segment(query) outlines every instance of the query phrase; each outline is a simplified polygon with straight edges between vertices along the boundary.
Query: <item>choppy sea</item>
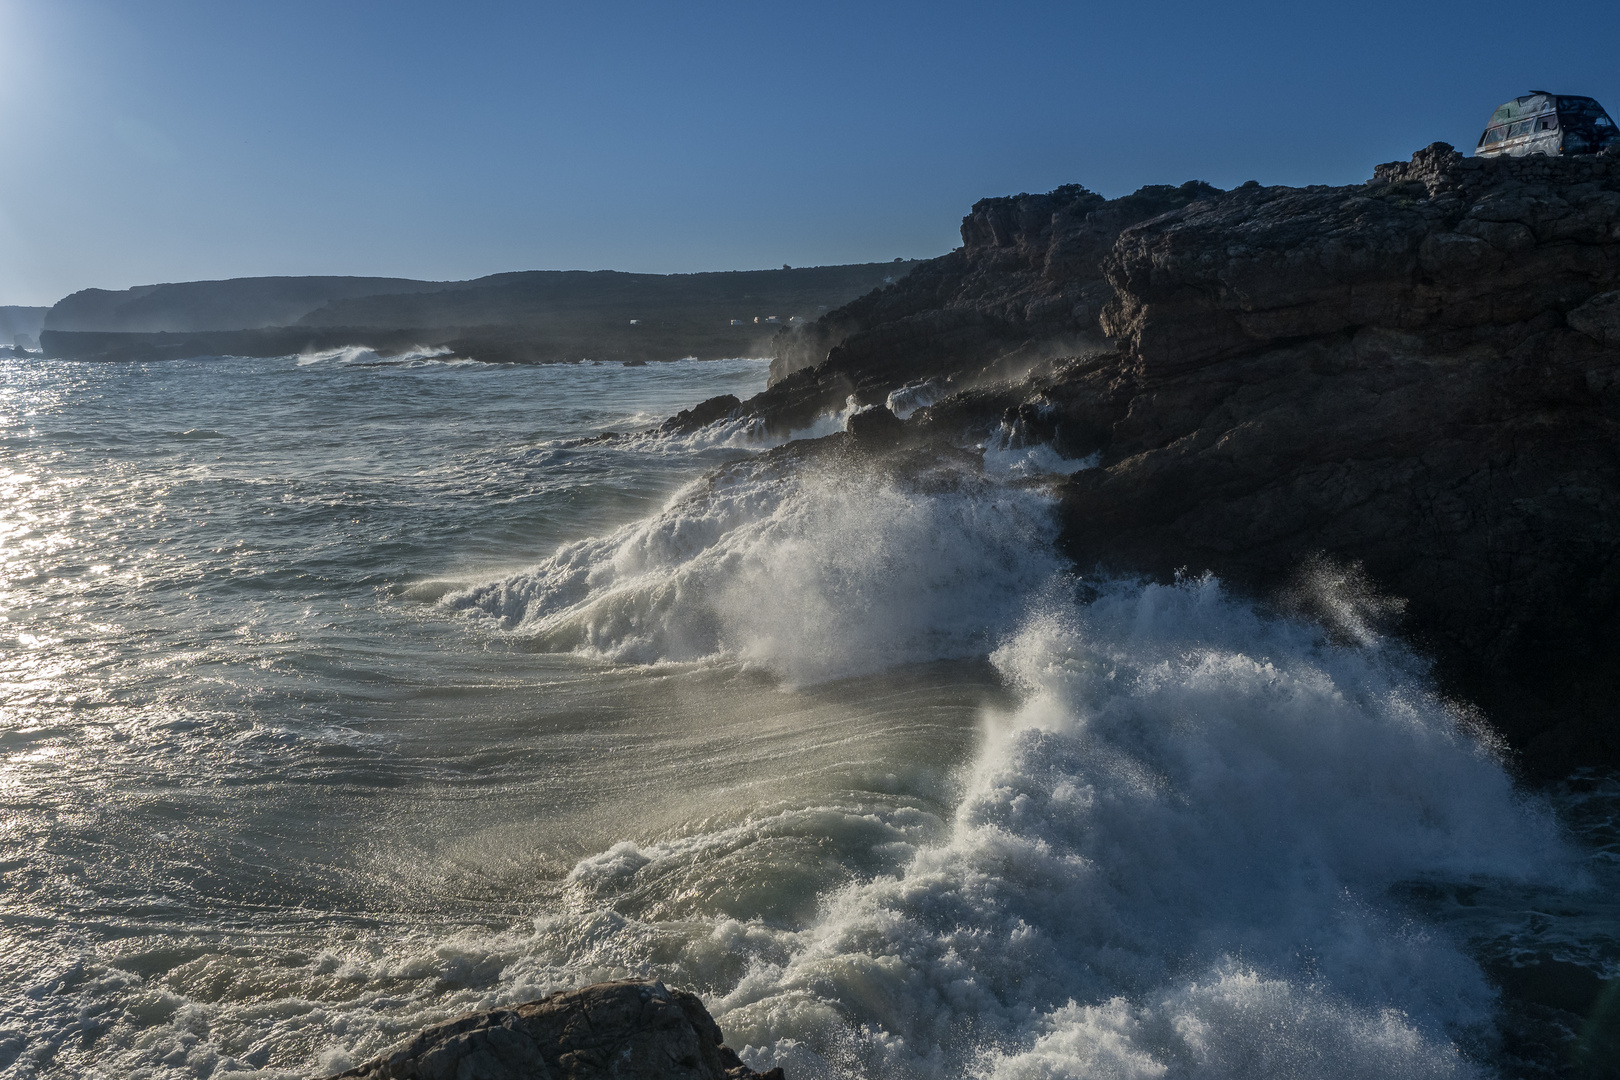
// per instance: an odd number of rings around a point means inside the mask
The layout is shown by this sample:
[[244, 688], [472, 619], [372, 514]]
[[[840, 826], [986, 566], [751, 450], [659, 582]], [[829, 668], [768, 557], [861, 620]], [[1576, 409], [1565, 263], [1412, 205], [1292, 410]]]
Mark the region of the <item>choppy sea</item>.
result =
[[[741, 423], [676, 438], [653, 431], [662, 418], [711, 395], [763, 389], [764, 360], [522, 367], [345, 350], [311, 356], [115, 365], [0, 359], [0, 1078], [319, 1077], [368, 1059], [423, 1025], [606, 977], [651, 976], [700, 993], [743, 1058], [800, 1080], [825, 1077], [1364, 1078], [1518, 1075], [1498, 984], [1511, 969], [1620, 976], [1620, 782], [1585, 774], [1552, 791], [1525, 792], [1465, 706], [1436, 697], [1423, 664], [1395, 641], [1328, 633], [1237, 599], [1208, 577], [1167, 584], [1077, 580], [1057, 555], [1049, 476], [1086, 465], [984, 435], [993, 467], [900, 475], [873, 465], [781, 454]], [[1571, 1039], [1620, 1015], [1575, 994]]]

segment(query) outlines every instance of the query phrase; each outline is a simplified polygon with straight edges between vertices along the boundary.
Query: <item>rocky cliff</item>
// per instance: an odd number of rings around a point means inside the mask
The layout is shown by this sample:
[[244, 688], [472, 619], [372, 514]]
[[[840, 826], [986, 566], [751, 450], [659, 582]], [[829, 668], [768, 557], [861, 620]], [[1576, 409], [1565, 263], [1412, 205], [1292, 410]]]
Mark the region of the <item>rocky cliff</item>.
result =
[[1097, 453], [1099, 464], [1062, 484], [1063, 542], [1080, 567], [1160, 576], [1204, 570], [1283, 605], [1305, 605], [1353, 638], [1382, 623], [1434, 658], [1444, 687], [1480, 705], [1532, 772], [1554, 774], [1580, 764], [1620, 765], [1620, 206], [1620, 157], [1472, 160], [1439, 143], [1405, 162], [1380, 167], [1368, 183], [1345, 187], [1212, 189], [1198, 184], [1143, 193], [1173, 204], [1150, 217], [1073, 189], [979, 204], [963, 224], [964, 247], [816, 324], [826, 355], [735, 410], [789, 428], [846, 393], [873, 404], [905, 384], [929, 379], [935, 403], [906, 422], [906, 437], [964, 444], [1000, 428], [1004, 439], [1050, 441], [1070, 457]]
[[850, 396], [879, 402], [896, 385], [939, 376], [990, 378], [1024, 370], [1041, 358], [1105, 346], [1099, 316], [1114, 294], [1101, 265], [1123, 227], [1220, 192], [1196, 180], [1177, 187], [1154, 186], [1112, 201], [1074, 184], [1047, 193], [980, 200], [962, 224], [963, 247], [915, 267], [904, 279], [869, 293], [801, 328], [782, 332], [774, 343], [770, 391], [748, 407], [774, 427], [803, 425], [819, 411]]

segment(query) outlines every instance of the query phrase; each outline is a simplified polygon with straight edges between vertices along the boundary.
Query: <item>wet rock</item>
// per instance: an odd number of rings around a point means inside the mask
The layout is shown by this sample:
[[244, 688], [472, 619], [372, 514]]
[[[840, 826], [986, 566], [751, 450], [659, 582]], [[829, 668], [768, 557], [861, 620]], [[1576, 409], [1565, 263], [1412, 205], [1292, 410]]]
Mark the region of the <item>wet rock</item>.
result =
[[961, 223], [962, 248], [919, 265], [906, 277], [777, 338], [769, 390], [747, 403], [746, 411], [761, 416], [772, 429], [805, 426], [819, 412], [841, 405], [852, 394], [860, 405], [879, 404], [894, 387], [931, 376], [953, 377], [962, 384], [1021, 374], [1045, 356], [1104, 348], [1098, 315], [1113, 294], [1101, 266], [1123, 228], [1220, 192], [1197, 180], [1178, 186], [1153, 186], [1112, 201], [1074, 184], [1050, 192], [980, 200]]
[[735, 413], [741, 403], [736, 396], [727, 394], [708, 399], [689, 409], [684, 410], [662, 423], [660, 430], [671, 433], [688, 433], [729, 417]]
[[556, 994], [513, 1008], [472, 1015], [424, 1030], [401, 1049], [338, 1075], [355, 1080], [746, 1080], [783, 1080], [780, 1068], [760, 1074], [744, 1065], [723, 1043], [721, 1032], [696, 996], [655, 982], [622, 981], [598, 984]]
[[1612, 291], [1595, 297], [1569, 312], [1567, 320], [1570, 327], [1609, 348], [1620, 348], [1620, 291]]
[[1081, 563], [1160, 575], [1208, 568], [1234, 584], [1265, 595], [1318, 552], [1361, 566], [1382, 591], [1408, 599], [1404, 633], [1438, 661], [1444, 687], [1483, 706], [1532, 771], [1556, 776], [1580, 764], [1620, 764], [1620, 566], [1620, 305], [1620, 158], [1578, 158], [1532, 163], [1470, 160], [1439, 143], [1356, 188], [1255, 188], [1204, 201], [1123, 231], [1104, 267], [1117, 295], [1102, 320], [1123, 348], [1110, 367], [1117, 396], [1069, 410], [1099, 432], [1104, 467], [1075, 475], [1065, 493], [1065, 545]]
[[847, 421], [847, 430], [857, 444], [866, 447], [886, 447], [898, 445], [905, 433], [905, 424], [886, 406], [876, 406], [853, 413]]

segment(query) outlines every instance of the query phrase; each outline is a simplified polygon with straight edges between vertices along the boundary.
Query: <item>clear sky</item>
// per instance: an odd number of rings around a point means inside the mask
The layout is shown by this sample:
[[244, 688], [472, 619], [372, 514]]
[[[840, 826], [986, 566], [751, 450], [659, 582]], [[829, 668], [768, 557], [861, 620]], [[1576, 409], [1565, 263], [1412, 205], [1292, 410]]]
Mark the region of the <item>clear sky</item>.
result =
[[1392, 2], [1037, 2], [687, 3], [305, 0], [0, 0], [0, 303], [49, 303], [78, 288], [261, 274], [374, 274], [446, 279], [535, 267], [669, 272], [818, 264], [938, 255], [956, 245], [958, 220], [976, 198], [1079, 182], [1112, 197], [1148, 183], [1348, 183], [1437, 139], [1470, 148], [1495, 104], [1534, 88], [1592, 95], [1620, 110], [1620, 3]]

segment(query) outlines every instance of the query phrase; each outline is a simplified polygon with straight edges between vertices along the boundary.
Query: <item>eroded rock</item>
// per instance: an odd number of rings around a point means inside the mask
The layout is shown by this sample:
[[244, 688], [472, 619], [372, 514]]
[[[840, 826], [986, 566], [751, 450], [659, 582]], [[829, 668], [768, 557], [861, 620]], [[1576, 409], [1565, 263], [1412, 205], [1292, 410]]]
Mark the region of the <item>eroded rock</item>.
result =
[[1570, 327], [1609, 348], [1620, 348], [1620, 291], [1612, 291], [1597, 296], [1569, 312], [1567, 320]]
[[724, 1044], [721, 1032], [696, 996], [655, 982], [618, 981], [558, 993], [516, 1007], [475, 1014], [424, 1030], [399, 1050], [338, 1075], [353, 1080], [783, 1080], [780, 1068], [761, 1074], [749, 1068]]

